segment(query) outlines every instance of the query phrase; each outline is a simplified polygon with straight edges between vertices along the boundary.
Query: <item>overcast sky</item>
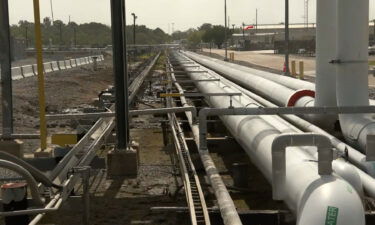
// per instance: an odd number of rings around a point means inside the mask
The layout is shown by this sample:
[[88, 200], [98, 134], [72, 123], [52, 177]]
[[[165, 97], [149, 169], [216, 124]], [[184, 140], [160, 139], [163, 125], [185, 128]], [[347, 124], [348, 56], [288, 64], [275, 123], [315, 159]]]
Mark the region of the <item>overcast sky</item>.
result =
[[[131, 23], [130, 13], [135, 12], [138, 16], [137, 23], [143, 24], [152, 28], [161, 27], [165, 32], [172, 31], [172, 23], [174, 23], [174, 30], [185, 30], [191, 27], [197, 27], [206, 22], [214, 24], [223, 24], [224, 5], [222, 0], [126, 0], [127, 8], [127, 24]], [[243, 21], [247, 24], [255, 23], [255, 13], [257, 7], [258, 9], [258, 23], [279, 23], [284, 21], [284, 0], [227, 0], [228, 8], [228, 15], [230, 18], [230, 24], [236, 24], [238, 27]], [[92, 22], [90, 21], [99, 22], [110, 25], [110, 0], [52, 0], [53, 4], [54, 20], [59, 19], [68, 22], [70, 14], [72, 21], [79, 23]], [[33, 21], [33, 13], [32, 0], [9, 0], [10, 8], [10, 19], [12, 24], [18, 23], [19, 19]], [[303, 22], [304, 10], [304, 0], [290, 0], [290, 18], [291, 22]], [[51, 17], [50, 0], [40, 0], [41, 6], [41, 17], [43, 18], [47, 16]], [[309, 9], [309, 22], [315, 22], [316, 4], [316, 0], [310, 0]], [[375, 19], [375, 0], [370, 0], [370, 19]]]

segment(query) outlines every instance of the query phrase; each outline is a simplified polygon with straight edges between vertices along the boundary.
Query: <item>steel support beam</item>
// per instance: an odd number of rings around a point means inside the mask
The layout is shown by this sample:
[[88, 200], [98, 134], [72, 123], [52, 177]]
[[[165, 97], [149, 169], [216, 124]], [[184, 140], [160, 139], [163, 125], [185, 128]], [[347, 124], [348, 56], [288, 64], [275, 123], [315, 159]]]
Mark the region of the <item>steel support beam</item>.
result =
[[113, 64], [115, 80], [115, 97], [116, 127], [117, 149], [125, 150], [128, 146], [129, 140], [129, 135], [128, 112], [128, 76], [127, 71], [126, 48], [126, 39], [124, 31], [125, 23], [124, 13], [125, 9], [124, 10], [125, 5], [124, 0], [111, 0], [111, 8], [112, 30], [113, 52]]
[[9, 19], [8, 0], [2, 0], [0, 4], [0, 49], [1, 83], [2, 105], [2, 116], [3, 132], [4, 136], [10, 136], [13, 132], [13, 113], [12, 90], [11, 63], [10, 36]]

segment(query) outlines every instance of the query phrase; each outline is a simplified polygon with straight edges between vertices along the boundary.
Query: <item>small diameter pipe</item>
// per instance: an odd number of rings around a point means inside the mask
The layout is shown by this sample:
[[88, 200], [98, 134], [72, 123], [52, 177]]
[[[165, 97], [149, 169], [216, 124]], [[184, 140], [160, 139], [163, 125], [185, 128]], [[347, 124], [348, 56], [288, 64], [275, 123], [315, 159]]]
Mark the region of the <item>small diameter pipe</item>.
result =
[[[207, 176], [214, 191], [215, 196], [217, 200], [220, 211], [221, 216], [225, 225], [242, 225], [241, 221], [236, 208], [232, 199], [212, 159], [208, 151], [199, 151], [200, 158], [205, 169]], [[194, 139], [198, 149], [199, 149], [199, 130], [198, 125], [194, 123], [194, 116], [191, 112], [187, 111], [185, 113], [188, 119], [191, 128], [193, 133]], [[188, 106], [185, 96], [180, 96], [181, 102], [184, 106]], [[184, 92], [182, 88], [178, 83], [174, 83], [178, 90], [180, 94], [183, 94]], [[175, 76], [171, 73], [172, 80], [176, 82]]]
[[[130, 116], [141, 115], [166, 114], [171, 113], [177, 113], [189, 111], [193, 114], [193, 118], [196, 122], [197, 113], [196, 109], [197, 108], [189, 106], [191, 107], [181, 107], [161, 108], [157, 109], [137, 110], [131, 110], [129, 113]], [[103, 113], [85, 113], [69, 114], [65, 114], [47, 115], [47, 118], [52, 120], [73, 119], [85, 119], [92, 118], [94, 119], [102, 117], [103, 118], [110, 117], [114, 117], [116, 113], [110, 112], [105, 112]]]
[[[60, 194], [58, 194], [47, 204], [45, 208], [47, 210], [56, 211], [61, 207], [63, 200], [62, 202], [62, 198], [60, 198]], [[38, 224], [45, 214], [46, 213], [40, 213], [28, 224], [30, 225], [34, 225]]]
[[17, 173], [23, 177], [27, 182], [30, 188], [31, 195], [33, 199], [37, 205], [44, 205], [44, 201], [40, 194], [39, 193], [38, 189], [38, 185], [31, 173], [29, 172], [24, 168], [12, 162], [4, 160], [0, 160], [0, 167], [8, 169], [13, 171]]

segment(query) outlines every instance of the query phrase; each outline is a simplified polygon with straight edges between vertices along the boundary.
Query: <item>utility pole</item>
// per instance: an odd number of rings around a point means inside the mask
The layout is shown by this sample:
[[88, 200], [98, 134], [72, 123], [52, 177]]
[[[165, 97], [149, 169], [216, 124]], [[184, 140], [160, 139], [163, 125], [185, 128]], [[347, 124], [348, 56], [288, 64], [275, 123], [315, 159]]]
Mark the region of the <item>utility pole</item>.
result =
[[133, 49], [133, 53], [134, 63], [136, 60], [136, 54], [137, 50], [135, 44], [136, 46], [136, 23], [137, 15], [136, 17], [135, 13], [130, 14], [133, 16], [133, 46], [134, 44]]
[[62, 31], [62, 23], [60, 23], [59, 26], [60, 40], [60, 48], [63, 44]]
[[50, 0], [51, 11], [52, 21], [52, 25], [54, 22], [54, 18], [53, 9], [53, 5], [52, 0]]
[[76, 27], [73, 27], [74, 39], [74, 47], [77, 48], [77, 44], [76, 35]]
[[227, 43], [227, 2], [228, 1], [224, 0], [224, 6], [225, 22], [225, 29], [224, 36], [225, 52], [225, 56], [224, 61], [228, 61]]
[[256, 9], [256, 34], [258, 30], [258, 9]]
[[133, 43], [135, 47], [136, 44], [136, 19], [138, 18], [135, 14], [135, 13], [130, 14], [133, 16]]
[[285, 0], [285, 75], [288, 76], [290, 75], [289, 66], [289, 0]]
[[10, 46], [11, 46], [9, 22], [9, 15], [8, 0], [4, 0], [0, 2], [0, 56], [1, 78], [1, 83], [2, 105], [2, 131], [4, 136], [10, 136], [13, 132], [13, 112], [12, 89], [11, 66], [11, 53]]
[[25, 27], [25, 34], [26, 48], [28, 48], [28, 25], [26, 22]]

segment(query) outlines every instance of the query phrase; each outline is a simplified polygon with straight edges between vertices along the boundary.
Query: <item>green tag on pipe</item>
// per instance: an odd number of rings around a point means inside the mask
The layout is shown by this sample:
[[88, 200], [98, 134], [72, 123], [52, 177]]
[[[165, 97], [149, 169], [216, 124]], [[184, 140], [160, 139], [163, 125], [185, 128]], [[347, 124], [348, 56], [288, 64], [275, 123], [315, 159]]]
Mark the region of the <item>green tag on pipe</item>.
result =
[[339, 210], [339, 208], [330, 206], [328, 206], [327, 209], [325, 225], [337, 225], [337, 221]]

